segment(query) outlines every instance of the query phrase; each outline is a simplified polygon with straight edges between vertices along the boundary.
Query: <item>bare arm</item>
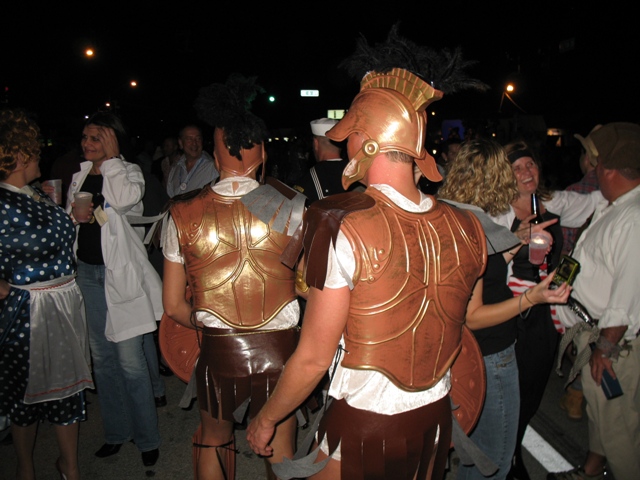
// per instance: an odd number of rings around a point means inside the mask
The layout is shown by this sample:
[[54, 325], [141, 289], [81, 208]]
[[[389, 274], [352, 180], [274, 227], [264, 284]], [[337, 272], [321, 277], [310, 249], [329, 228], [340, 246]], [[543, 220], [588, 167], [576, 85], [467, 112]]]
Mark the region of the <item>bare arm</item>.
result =
[[195, 328], [191, 323], [191, 305], [186, 299], [187, 282], [184, 267], [181, 263], [173, 262], [165, 258], [164, 263], [163, 288], [162, 295], [165, 314], [177, 322], [189, 328]]
[[502, 253], [504, 259], [507, 264], [512, 261], [515, 256], [525, 243], [519, 243], [521, 244], [515, 246], [509, 250]]
[[273, 436], [276, 425], [293, 411], [308, 397], [327, 371], [335, 354], [347, 320], [350, 297], [350, 290], [346, 287], [335, 289], [325, 288], [321, 290], [314, 288], [310, 289], [302, 327], [300, 340], [296, 350], [287, 362], [272, 396], [247, 428], [247, 440], [255, 453], [265, 456], [270, 456], [274, 450], [268, 444]]
[[482, 300], [483, 282], [480, 278], [475, 286], [467, 308], [466, 317], [467, 326], [472, 330], [484, 328], [500, 324], [512, 318], [520, 313], [520, 309], [525, 310], [536, 304], [544, 303], [559, 304], [566, 303], [572, 288], [566, 282], [554, 290], [548, 288], [556, 270], [535, 286], [526, 291], [526, 295], [516, 297], [494, 304], [484, 305]]
[[7, 297], [10, 291], [10, 287], [8, 282], [4, 279], [0, 279], [0, 300], [1, 300]]

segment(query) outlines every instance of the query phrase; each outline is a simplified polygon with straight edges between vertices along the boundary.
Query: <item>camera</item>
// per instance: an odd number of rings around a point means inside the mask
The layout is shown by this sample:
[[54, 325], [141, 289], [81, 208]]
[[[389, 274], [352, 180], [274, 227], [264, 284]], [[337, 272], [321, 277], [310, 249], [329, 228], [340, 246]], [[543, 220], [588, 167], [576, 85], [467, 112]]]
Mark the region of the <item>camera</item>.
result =
[[556, 288], [566, 282], [567, 284], [572, 285], [580, 269], [580, 263], [568, 255], [563, 255], [560, 262], [552, 281], [550, 288]]

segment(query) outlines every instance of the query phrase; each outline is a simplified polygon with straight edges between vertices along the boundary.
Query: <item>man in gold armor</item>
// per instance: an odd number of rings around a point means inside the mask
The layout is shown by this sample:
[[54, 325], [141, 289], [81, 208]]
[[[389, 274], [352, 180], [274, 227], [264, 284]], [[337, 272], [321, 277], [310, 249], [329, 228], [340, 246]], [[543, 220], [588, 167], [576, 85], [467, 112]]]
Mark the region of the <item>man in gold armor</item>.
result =
[[[165, 278], [163, 289], [164, 312], [175, 321], [201, 332], [200, 354], [195, 373], [201, 424], [194, 438], [194, 470], [197, 479], [233, 479], [235, 467], [234, 424], [254, 415], [266, 401], [278, 379], [284, 364], [297, 345], [299, 334], [299, 306], [294, 286], [295, 271], [281, 263], [280, 256], [296, 227], [295, 218], [301, 219], [304, 208], [304, 197], [280, 193], [279, 188], [287, 193], [283, 185], [260, 184], [256, 179], [261, 166], [264, 173], [266, 128], [262, 121], [244, 109], [237, 87], [247, 80], [235, 75], [224, 85], [214, 85], [202, 91], [199, 101], [201, 117], [214, 126], [214, 158], [221, 180], [196, 192], [173, 198], [164, 232]], [[296, 416], [292, 415], [278, 425], [273, 439], [274, 453], [269, 462], [280, 462], [283, 455], [292, 457], [295, 444]], [[236, 106], [229, 99], [237, 99], [240, 104]], [[185, 294], [188, 285], [191, 297]]]
[[[482, 295], [479, 277], [483, 273], [487, 254], [485, 236], [478, 219], [470, 212], [436, 200], [417, 189], [412, 171], [415, 163], [430, 181], [441, 181], [435, 162], [424, 148], [428, 105], [444, 95], [418, 75], [420, 65], [403, 66], [384, 56], [408, 48], [415, 53], [427, 53], [398, 36], [395, 26], [382, 49], [375, 50], [362, 43], [353, 58], [363, 64], [351, 69], [362, 87], [344, 118], [326, 134], [334, 141], [346, 140], [350, 162], [343, 173], [344, 189], [357, 180], [368, 186], [364, 193], [350, 192], [319, 201], [307, 210], [304, 222], [282, 259], [289, 262], [304, 247], [303, 275], [309, 288], [300, 341], [268, 402], [248, 426], [247, 438], [255, 453], [268, 456], [276, 451], [270, 440], [277, 424], [302, 402], [329, 368], [331, 376], [330, 403], [320, 423], [317, 439], [319, 447], [314, 479], [409, 479], [443, 478], [452, 435], [451, 367], [462, 347], [466, 318], [475, 313], [467, 306], [471, 296]], [[433, 58], [433, 55], [399, 55], [404, 59]]]

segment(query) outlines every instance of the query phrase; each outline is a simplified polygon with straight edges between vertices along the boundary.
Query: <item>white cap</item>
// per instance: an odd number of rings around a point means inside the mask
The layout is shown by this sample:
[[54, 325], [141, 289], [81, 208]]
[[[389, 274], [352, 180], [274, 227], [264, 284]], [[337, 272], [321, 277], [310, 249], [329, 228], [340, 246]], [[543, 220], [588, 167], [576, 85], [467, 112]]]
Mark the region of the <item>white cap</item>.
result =
[[326, 132], [331, 129], [334, 125], [338, 123], [338, 120], [334, 119], [326, 118], [319, 118], [321, 119], [314, 120], [310, 122], [311, 128], [313, 135], [318, 136], [325, 136]]

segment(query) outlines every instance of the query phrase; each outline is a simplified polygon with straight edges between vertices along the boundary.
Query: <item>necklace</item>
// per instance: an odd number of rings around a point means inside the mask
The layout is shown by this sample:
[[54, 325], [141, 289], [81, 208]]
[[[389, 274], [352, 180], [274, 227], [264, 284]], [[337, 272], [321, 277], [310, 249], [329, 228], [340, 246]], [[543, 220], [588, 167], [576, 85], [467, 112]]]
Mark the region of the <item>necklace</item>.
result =
[[187, 170], [186, 160], [184, 165], [185, 169], [183, 170], [187, 172], [186, 179], [182, 180], [183, 175], [183, 171], [181, 169], [179, 174], [180, 185], [179, 187], [182, 192], [186, 191], [189, 182], [191, 178], [195, 172], [203, 157], [201, 156], [195, 163], [192, 167], [191, 170]]

